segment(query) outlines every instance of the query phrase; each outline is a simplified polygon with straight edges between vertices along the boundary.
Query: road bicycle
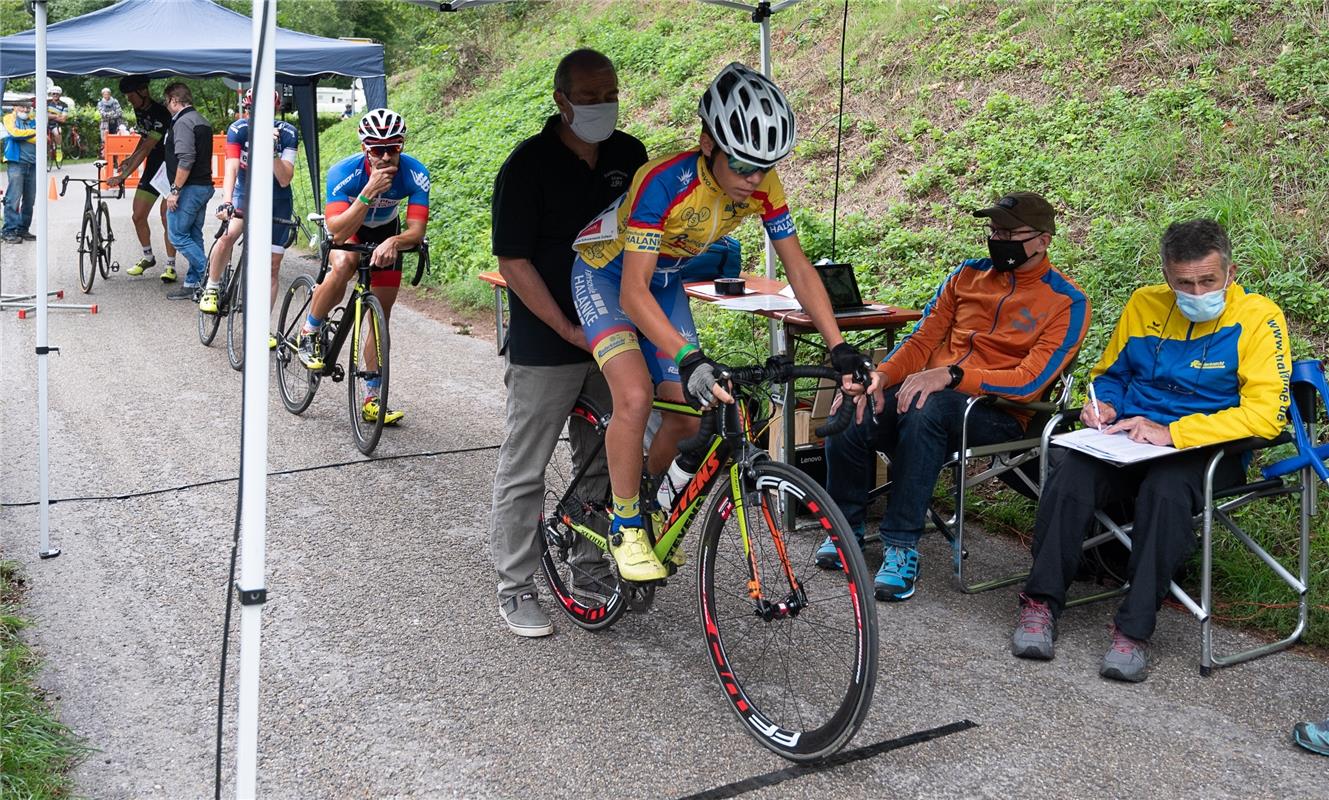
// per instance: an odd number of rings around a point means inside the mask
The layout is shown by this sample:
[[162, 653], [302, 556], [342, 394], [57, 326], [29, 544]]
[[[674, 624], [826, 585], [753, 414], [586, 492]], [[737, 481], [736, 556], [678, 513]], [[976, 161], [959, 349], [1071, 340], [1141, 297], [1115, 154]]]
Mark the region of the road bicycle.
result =
[[[840, 378], [827, 367], [797, 366], [775, 357], [762, 366], [731, 368], [726, 374], [737, 402], [703, 413], [700, 435], [680, 445], [680, 451], [705, 453], [697, 472], [668, 509], [656, 509], [650, 499], [642, 517], [655, 554], [673, 575], [678, 566], [682, 537], [700, 519], [697, 584], [704, 647], [728, 702], [747, 732], [772, 751], [792, 761], [814, 761], [838, 751], [853, 737], [866, 717], [875, 683], [877, 658], [877, 622], [870, 575], [849, 524], [823, 488], [799, 469], [771, 459], [754, 441], [754, 413], [771, 384], [799, 378]], [[591, 631], [605, 630], [627, 611], [643, 612], [651, 606], [657, 588], [668, 582], [632, 583], [619, 578], [608, 550], [610, 496], [606, 469], [600, 456], [610, 415], [585, 396], [577, 399], [546, 475], [546, 502], [538, 527], [543, 575], [555, 600], [574, 624]], [[814, 553], [828, 536], [839, 552], [840, 570], [817, 568]], [[848, 426], [856, 406], [846, 401], [832, 421], [816, 433], [829, 436]], [[658, 401], [657, 410], [697, 414], [687, 407]], [[647, 482], [640, 496], [654, 498]]]
[[[290, 413], [299, 414], [308, 408], [322, 379], [329, 376], [336, 383], [348, 378], [348, 395], [352, 432], [357, 448], [366, 455], [372, 454], [381, 436], [389, 400], [390, 340], [386, 318], [380, 300], [372, 293], [370, 256], [378, 245], [354, 243], [335, 244], [323, 227], [320, 237], [320, 268], [316, 279], [306, 275], [297, 276], [285, 293], [278, 321], [276, 359], [279, 392], [285, 407]], [[324, 366], [317, 370], [307, 369], [298, 357], [298, 336], [311, 306], [314, 290], [330, 270], [329, 259], [331, 250], [343, 250], [360, 254], [356, 281], [349, 297], [343, 305], [333, 310], [318, 333]], [[411, 285], [417, 286], [429, 266], [428, 241], [400, 253], [417, 252], [416, 270]], [[377, 397], [380, 413], [372, 420], [365, 419], [364, 402], [370, 396]], [[348, 337], [351, 341], [345, 367], [336, 362]], [[309, 221], [321, 223], [324, 216], [311, 213]]]
[[[101, 185], [106, 182], [101, 179], [80, 179], [65, 175], [61, 182], [60, 197], [65, 195], [68, 184], [72, 181], [85, 184], [85, 200], [80, 231], [76, 238], [78, 248], [79, 284], [83, 293], [90, 293], [98, 271], [104, 279], [108, 279], [111, 272], [118, 272], [119, 264], [111, 259], [111, 246], [114, 240], [110, 222], [109, 209], [101, 193]], [[99, 174], [106, 162], [98, 161], [93, 163]], [[124, 188], [121, 183], [116, 199], [124, 198]]]
[[[243, 232], [233, 245], [231, 259], [225, 266], [220, 281], [217, 313], [213, 314], [198, 311], [198, 331], [200, 342], [205, 346], [209, 346], [215, 337], [224, 316], [227, 324], [226, 343], [229, 364], [236, 372], [244, 369], [244, 340], [246, 291], [247, 281], [246, 272], [247, 256], [245, 248], [245, 236]], [[224, 223], [220, 225], [208, 252], [208, 264], [212, 262], [212, 254], [229, 225], [230, 218], [243, 218], [243, 212], [235, 209]], [[293, 226], [297, 241], [306, 232], [303, 224], [297, 218], [273, 220], [278, 224]]]

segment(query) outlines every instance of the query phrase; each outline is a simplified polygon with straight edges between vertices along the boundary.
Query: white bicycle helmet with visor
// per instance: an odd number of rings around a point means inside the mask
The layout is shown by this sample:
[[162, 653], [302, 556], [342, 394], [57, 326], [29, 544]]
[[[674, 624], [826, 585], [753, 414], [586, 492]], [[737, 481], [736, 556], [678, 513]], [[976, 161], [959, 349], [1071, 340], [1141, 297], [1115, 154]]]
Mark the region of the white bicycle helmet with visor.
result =
[[362, 143], [372, 142], [377, 143], [399, 143], [405, 140], [406, 128], [405, 122], [401, 115], [387, 108], [377, 108], [366, 113], [359, 123], [357, 130], [359, 138]]
[[796, 139], [796, 119], [782, 91], [770, 79], [738, 62], [733, 62], [723, 68], [701, 97], [698, 113], [715, 142], [724, 153], [764, 168], [772, 167], [792, 150]]
[[[253, 104], [253, 88], [247, 89], [243, 97], [242, 104], [243, 108], [250, 109]], [[274, 90], [274, 107], [280, 108], [281, 104], [281, 96], [280, 91]]]

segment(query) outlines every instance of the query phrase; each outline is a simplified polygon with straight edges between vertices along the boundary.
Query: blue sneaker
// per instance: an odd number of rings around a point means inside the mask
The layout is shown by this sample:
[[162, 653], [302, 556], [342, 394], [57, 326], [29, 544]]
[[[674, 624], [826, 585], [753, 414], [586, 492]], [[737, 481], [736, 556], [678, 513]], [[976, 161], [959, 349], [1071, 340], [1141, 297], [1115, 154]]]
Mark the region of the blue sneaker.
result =
[[1293, 730], [1293, 738], [1296, 744], [1314, 753], [1329, 756], [1329, 719], [1319, 723], [1298, 723]]
[[899, 601], [906, 600], [914, 594], [918, 570], [919, 554], [916, 548], [887, 545], [884, 549], [884, 559], [874, 579], [875, 599], [886, 601]]
[[[829, 570], [842, 570], [842, 565], [837, 549], [829, 535], [815, 553], [814, 560], [818, 567]], [[862, 531], [854, 531], [859, 550], [862, 551], [864, 543]]]

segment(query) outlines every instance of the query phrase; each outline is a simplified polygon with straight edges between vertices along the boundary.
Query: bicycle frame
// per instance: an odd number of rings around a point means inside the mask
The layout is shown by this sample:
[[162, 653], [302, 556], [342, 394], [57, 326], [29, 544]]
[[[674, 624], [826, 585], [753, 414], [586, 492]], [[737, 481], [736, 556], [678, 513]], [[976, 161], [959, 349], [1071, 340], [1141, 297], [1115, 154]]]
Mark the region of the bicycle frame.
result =
[[[359, 326], [363, 317], [363, 300], [365, 296], [373, 294], [370, 282], [370, 275], [372, 268], [367, 257], [362, 257], [357, 268], [357, 278], [350, 298], [343, 307], [345, 311], [336, 325], [336, 332], [326, 347], [323, 368], [315, 372], [323, 377], [333, 375], [341, 348], [350, 334], [354, 332], [358, 341]], [[346, 311], [353, 311], [352, 325], [344, 325]], [[320, 283], [329, 269], [325, 266], [321, 271], [315, 283]], [[379, 347], [380, 337], [375, 336], [375, 348]], [[381, 350], [376, 355], [381, 359]]]

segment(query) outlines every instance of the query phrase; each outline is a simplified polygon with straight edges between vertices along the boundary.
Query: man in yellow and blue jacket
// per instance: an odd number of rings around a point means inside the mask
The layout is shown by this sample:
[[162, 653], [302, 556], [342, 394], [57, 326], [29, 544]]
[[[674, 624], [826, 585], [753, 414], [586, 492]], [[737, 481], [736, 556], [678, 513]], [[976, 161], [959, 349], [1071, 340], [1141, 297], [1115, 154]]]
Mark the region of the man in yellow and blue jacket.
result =
[[3, 115], [3, 154], [8, 180], [4, 206], [4, 221], [0, 236], [6, 244], [14, 244], [37, 238], [29, 230], [34, 212], [36, 192], [35, 173], [35, 141], [37, 134], [36, 123], [31, 114], [31, 106], [19, 102], [12, 111]]
[[[1081, 544], [1094, 525], [1094, 511], [1114, 502], [1135, 501], [1135, 523], [1129, 569], [1130, 587], [1115, 616], [1110, 647], [1099, 671], [1104, 677], [1135, 682], [1147, 677], [1147, 645], [1173, 575], [1197, 546], [1191, 519], [1203, 509], [1203, 475], [1215, 445], [1248, 437], [1273, 438], [1285, 427], [1291, 362], [1285, 316], [1275, 303], [1236, 284], [1229, 237], [1217, 222], [1202, 219], [1171, 225], [1164, 234], [1161, 251], [1165, 283], [1138, 288], [1127, 304], [1105, 351], [1089, 375], [1098, 402], [1086, 404], [1081, 421], [1109, 433], [1124, 432], [1134, 441], [1179, 448], [1184, 452], [1122, 467], [1073, 451], [1054, 469], [1042, 493], [1035, 526], [1034, 564], [1021, 597], [1020, 617], [1011, 641], [1014, 656], [1050, 660], [1058, 617], [1081, 560]], [[1244, 466], [1239, 459], [1221, 460], [1215, 479], [1216, 489], [1242, 481]]]

